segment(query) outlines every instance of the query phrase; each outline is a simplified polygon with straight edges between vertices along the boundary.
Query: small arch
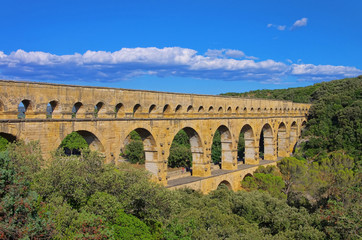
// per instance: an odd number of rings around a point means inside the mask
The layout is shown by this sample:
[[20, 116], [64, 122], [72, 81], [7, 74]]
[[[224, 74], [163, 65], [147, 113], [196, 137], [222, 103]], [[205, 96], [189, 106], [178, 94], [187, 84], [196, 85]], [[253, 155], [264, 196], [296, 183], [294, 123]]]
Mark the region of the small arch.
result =
[[177, 105], [175, 109], [176, 114], [177, 113], [181, 112], [182, 108], [182, 105]]
[[204, 107], [202, 106], [200, 106], [198, 110], [199, 113], [203, 113], [204, 111]]
[[32, 104], [30, 100], [26, 99], [25, 99], [21, 101], [18, 106], [18, 117], [19, 119], [23, 119], [26, 118], [26, 113], [30, 111], [32, 111]]
[[272, 113], [273, 112], [273, 108], [270, 108], [269, 112]]
[[72, 108], [72, 118], [77, 118], [77, 114], [84, 108], [82, 103], [80, 102], [78, 102], [74, 104]]
[[252, 106], [250, 110], [252, 113], [254, 110], [254, 108]]
[[220, 182], [217, 188], [217, 189], [225, 187], [230, 190], [232, 190], [232, 187], [229, 181], [225, 180], [224, 180]]
[[52, 101], [51, 101], [47, 104], [46, 111], [46, 118], [52, 118], [53, 113], [56, 109], [58, 105], [58, 102], [54, 100]]
[[122, 103], [118, 103], [115, 107], [115, 117], [117, 118], [121, 118], [125, 116], [124, 105]]
[[243, 110], [245, 114], [247, 111], [247, 107], [243, 107], [245, 108]]
[[171, 113], [171, 108], [169, 104], [166, 104], [163, 109], [163, 114], [167, 114]]
[[261, 108], [259, 107], [257, 110], [258, 114], [259, 113], [261, 112]]
[[103, 102], [99, 102], [95, 105], [94, 110], [94, 114], [92, 115], [96, 118], [98, 117], [100, 112], [102, 111], [103, 113], [102, 108], [104, 111], [103, 107], [104, 109], [104, 104]]
[[155, 112], [156, 110], [156, 106], [157, 105], [153, 104], [149, 107], [149, 109], [148, 113], [150, 114]]
[[140, 104], [136, 104], [133, 109], [133, 117], [139, 117], [139, 116], [141, 112], [142, 108]]
[[218, 113], [222, 113], [223, 112], [223, 108], [221, 107], [218, 108]]
[[239, 106], [237, 106], [235, 110], [235, 113], [239, 113]]
[[230, 113], [228, 114], [232, 113], [232, 110], [230, 106], [229, 106], [227, 110], [227, 113]]
[[189, 105], [187, 109], [188, 114], [189, 113], [192, 113], [194, 109], [192, 105]]
[[278, 137], [277, 142], [277, 151], [278, 157], [287, 157], [288, 155], [288, 146], [289, 142], [287, 138], [287, 136], [286, 125], [282, 122], [279, 124], [277, 136]]
[[209, 113], [213, 113], [214, 111], [214, 110], [213, 106], [210, 106], [208, 111]]

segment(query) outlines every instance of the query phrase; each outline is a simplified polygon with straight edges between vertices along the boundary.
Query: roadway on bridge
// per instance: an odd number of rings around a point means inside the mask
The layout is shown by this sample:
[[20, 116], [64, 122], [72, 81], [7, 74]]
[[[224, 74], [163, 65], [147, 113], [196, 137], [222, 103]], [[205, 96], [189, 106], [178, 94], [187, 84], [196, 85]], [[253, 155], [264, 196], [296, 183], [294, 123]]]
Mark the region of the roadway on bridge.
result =
[[211, 176], [205, 177], [198, 177], [190, 176], [176, 179], [170, 180], [168, 182], [168, 186], [167, 184], [166, 188], [169, 188], [181, 185], [187, 184], [209, 178], [226, 174], [230, 174], [229, 173], [238, 171], [246, 169], [256, 167], [254, 166], [259, 166], [268, 164], [273, 162], [275, 161], [261, 160], [260, 161], [258, 165], [240, 164], [238, 165], [238, 169], [236, 170], [226, 170], [220, 169], [212, 170], [211, 172]]

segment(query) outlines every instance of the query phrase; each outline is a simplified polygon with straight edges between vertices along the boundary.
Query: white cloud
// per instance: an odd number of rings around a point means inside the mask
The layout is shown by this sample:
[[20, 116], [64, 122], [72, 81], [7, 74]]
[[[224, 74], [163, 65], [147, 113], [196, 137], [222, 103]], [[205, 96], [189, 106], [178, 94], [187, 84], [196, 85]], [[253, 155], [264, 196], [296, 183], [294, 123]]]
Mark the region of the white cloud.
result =
[[70, 81], [78, 80], [89, 81], [118, 81], [144, 75], [153, 75], [161, 77], [173, 76], [225, 80], [250, 80], [264, 82], [280, 82], [289, 76], [294, 76], [302, 80], [315, 80], [322, 79], [326, 80], [361, 75], [362, 71], [354, 67], [323, 65], [303, 64], [298, 62], [297, 64], [279, 62], [271, 59], [258, 61], [256, 57], [248, 56], [242, 51], [234, 49], [209, 50], [203, 55], [198, 54], [194, 49], [176, 47], [160, 48], [150, 47], [148, 48], [124, 48], [116, 52], [96, 51], [87, 51], [83, 54], [76, 53], [71, 55], [59, 55], [43, 52], [29, 52], [18, 50], [7, 55], [0, 50], [0, 78], [5, 79], [28, 80], [47, 80]]
[[271, 28], [271, 27], [275, 28], [280, 31], [284, 31], [286, 29], [286, 25], [279, 25], [271, 24], [271, 23], [266, 25], [268, 26], [266, 27]]
[[294, 29], [300, 27], [306, 26], [308, 21], [308, 18], [302, 18], [302, 19], [295, 21], [296, 22], [292, 25], [291, 29]]

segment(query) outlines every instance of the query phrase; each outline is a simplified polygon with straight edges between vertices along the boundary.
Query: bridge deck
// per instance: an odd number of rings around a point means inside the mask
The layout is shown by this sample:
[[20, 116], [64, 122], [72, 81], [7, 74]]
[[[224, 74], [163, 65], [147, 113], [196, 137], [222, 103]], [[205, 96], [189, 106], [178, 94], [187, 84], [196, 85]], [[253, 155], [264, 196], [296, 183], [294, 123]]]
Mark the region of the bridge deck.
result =
[[168, 181], [168, 186], [167, 184], [166, 188], [169, 188], [194, 182], [199, 181], [203, 179], [211, 178], [217, 176], [218, 176], [245, 169], [252, 168], [252, 167], [264, 165], [274, 162], [275, 161], [261, 160], [260, 161], [258, 165], [254, 165], [242, 164], [238, 165], [238, 169], [236, 170], [227, 170], [219, 169], [211, 171], [211, 176], [205, 177], [197, 177], [191, 176], [177, 179], [171, 180]]

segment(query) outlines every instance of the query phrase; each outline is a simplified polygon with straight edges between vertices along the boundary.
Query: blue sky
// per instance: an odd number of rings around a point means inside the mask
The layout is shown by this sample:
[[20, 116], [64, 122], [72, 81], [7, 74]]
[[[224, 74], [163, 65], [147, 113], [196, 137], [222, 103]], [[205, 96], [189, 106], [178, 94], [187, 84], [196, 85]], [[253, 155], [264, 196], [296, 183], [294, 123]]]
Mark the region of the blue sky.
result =
[[0, 0], [0, 79], [52, 82], [57, 83], [114, 87], [163, 91], [211, 94], [234, 91], [241, 92], [257, 89], [275, 89], [310, 85], [317, 82], [362, 75], [362, 13], [362, 0], [302, 0], [257, 0], [253, 1], [207, 0], [158, 1], [154, 0], [110, 1], [56, 0]]

